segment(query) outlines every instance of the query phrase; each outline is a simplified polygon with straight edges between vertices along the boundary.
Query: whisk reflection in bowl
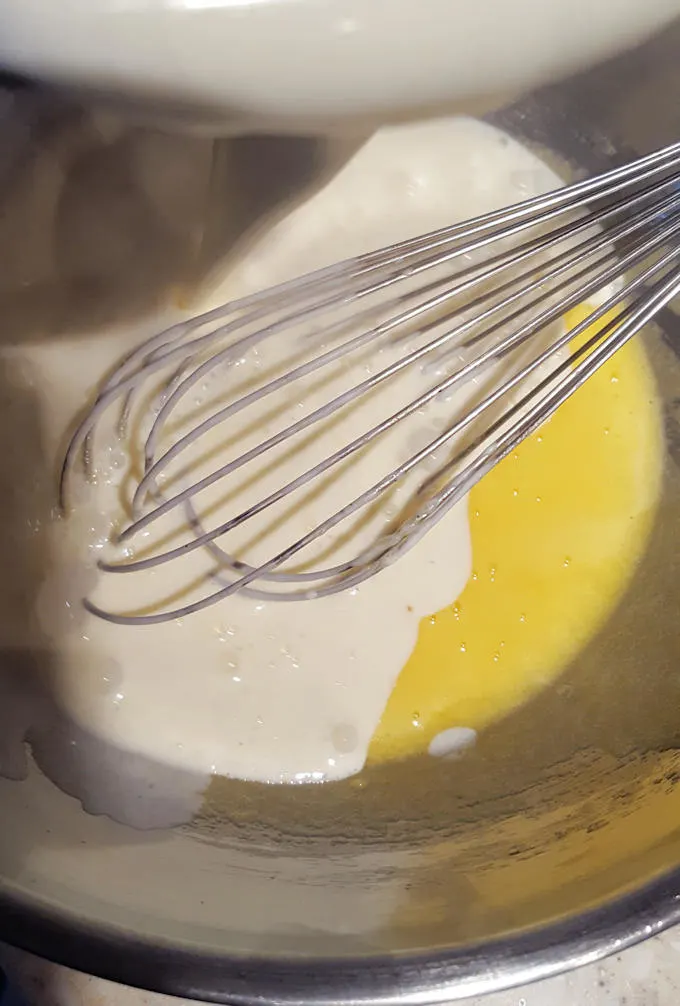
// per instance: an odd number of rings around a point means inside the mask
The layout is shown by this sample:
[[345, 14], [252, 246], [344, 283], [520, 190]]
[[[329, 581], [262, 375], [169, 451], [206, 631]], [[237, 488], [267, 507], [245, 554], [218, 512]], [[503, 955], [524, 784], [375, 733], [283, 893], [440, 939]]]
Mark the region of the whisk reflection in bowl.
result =
[[[356, 586], [396, 560], [468, 493], [472, 486], [557, 409], [601, 366], [680, 292], [680, 143], [633, 163], [482, 217], [362, 255], [233, 302], [156, 334], [124, 358], [102, 385], [71, 439], [61, 471], [60, 502], [66, 510], [69, 478], [79, 453], [90, 470], [97, 450], [95, 428], [111, 407], [118, 407], [117, 435], [140, 443], [141, 463], [130, 502], [130, 521], [117, 536], [118, 543], [134, 544], [171, 514], [182, 513], [186, 539], [170, 548], [164, 535], [144, 554], [98, 564], [106, 573], [131, 573], [152, 569], [207, 549], [212, 563], [201, 594], [183, 605], [139, 614], [116, 614], [85, 600], [90, 612], [119, 624], [149, 624], [176, 619], [214, 604], [238, 591], [257, 599], [296, 600], [320, 597]], [[218, 541], [309, 492], [392, 432], [462, 388], [471, 389], [464, 406], [402, 460], [273, 555], [252, 562], [223, 548]], [[336, 446], [308, 468], [274, 486], [211, 527], [207, 523], [217, 503], [207, 492], [253, 464], [269, 465], [268, 459], [332, 424], [415, 367], [420, 369], [424, 389]], [[187, 464], [210, 433], [251, 408], [284, 395], [306, 399], [309, 386], [317, 387], [304, 414], [257, 438], [251, 429], [248, 447], [194, 479]], [[400, 518], [384, 526], [367, 544], [333, 564], [291, 568], [311, 548], [321, 546], [342, 524], [369, 512], [410, 479], [416, 479]], [[257, 382], [236, 382], [233, 370], [246, 354], [276, 346], [277, 367], [264, 366]], [[369, 362], [365, 378], [318, 402], [325, 373], [341, 374], [356, 359]], [[217, 382], [218, 397], [206, 414], [195, 415], [197, 388]], [[597, 306], [568, 332], [559, 324], [569, 310], [586, 302]]]

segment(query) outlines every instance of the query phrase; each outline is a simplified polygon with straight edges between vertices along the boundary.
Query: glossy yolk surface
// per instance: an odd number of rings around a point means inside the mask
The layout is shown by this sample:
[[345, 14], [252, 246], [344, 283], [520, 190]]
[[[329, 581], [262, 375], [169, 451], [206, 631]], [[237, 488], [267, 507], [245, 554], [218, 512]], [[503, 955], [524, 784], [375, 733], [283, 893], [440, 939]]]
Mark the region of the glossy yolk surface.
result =
[[[482, 728], [499, 719], [551, 682], [598, 629], [624, 590], [645, 545], [660, 488], [662, 432], [653, 376], [641, 343], [634, 339], [602, 367], [544, 426], [482, 480], [469, 497], [474, 574], [455, 603], [421, 622], [418, 641], [393, 691], [369, 750], [369, 764], [423, 752], [438, 733], [452, 727]], [[565, 319], [570, 328], [586, 316], [580, 308]]]

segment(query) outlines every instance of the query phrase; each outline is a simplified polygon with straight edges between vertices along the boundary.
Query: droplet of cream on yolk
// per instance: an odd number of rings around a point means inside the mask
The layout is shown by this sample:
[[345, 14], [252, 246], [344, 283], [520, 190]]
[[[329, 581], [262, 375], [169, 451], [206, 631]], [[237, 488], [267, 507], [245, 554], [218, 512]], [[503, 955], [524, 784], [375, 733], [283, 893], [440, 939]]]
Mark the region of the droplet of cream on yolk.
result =
[[[660, 490], [663, 435], [654, 379], [642, 344], [636, 338], [619, 351], [550, 420], [482, 480], [469, 495], [474, 571], [461, 596], [449, 607], [422, 621], [417, 643], [391, 695], [369, 750], [369, 764], [425, 752], [434, 737], [451, 726], [480, 730], [504, 716], [554, 680], [604, 622], [630, 580], [647, 540]], [[582, 306], [566, 316], [567, 327], [574, 327], [590, 313]], [[581, 338], [593, 336], [592, 327]]]

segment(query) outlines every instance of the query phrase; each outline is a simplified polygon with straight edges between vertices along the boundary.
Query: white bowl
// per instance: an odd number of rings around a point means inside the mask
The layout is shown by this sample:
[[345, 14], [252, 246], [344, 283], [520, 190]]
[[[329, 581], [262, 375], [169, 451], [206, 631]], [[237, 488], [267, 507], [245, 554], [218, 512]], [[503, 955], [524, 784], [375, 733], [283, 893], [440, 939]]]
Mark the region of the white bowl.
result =
[[453, 108], [469, 111], [490, 107], [502, 96], [524, 91], [553, 78], [563, 77], [646, 38], [678, 13], [678, 0], [473, 0], [226, 0], [4, 0], [0, 7], [0, 64], [17, 73], [99, 93], [102, 97], [148, 105], [155, 114], [232, 132], [262, 130], [327, 132], [350, 121], [373, 122]]

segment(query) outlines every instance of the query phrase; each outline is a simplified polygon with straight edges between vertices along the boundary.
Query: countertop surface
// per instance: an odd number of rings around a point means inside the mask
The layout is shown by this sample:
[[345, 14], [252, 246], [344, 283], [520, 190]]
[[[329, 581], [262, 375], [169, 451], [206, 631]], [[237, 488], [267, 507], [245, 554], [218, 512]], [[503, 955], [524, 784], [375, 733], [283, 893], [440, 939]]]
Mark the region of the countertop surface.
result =
[[[569, 973], [527, 986], [464, 1001], [469, 1006], [678, 1006], [680, 1002], [680, 927], [655, 937], [618, 955]], [[100, 980], [62, 968], [7, 948], [2, 948], [0, 958], [12, 982], [23, 993], [27, 1006], [192, 1006], [188, 1001], [142, 992]]]

